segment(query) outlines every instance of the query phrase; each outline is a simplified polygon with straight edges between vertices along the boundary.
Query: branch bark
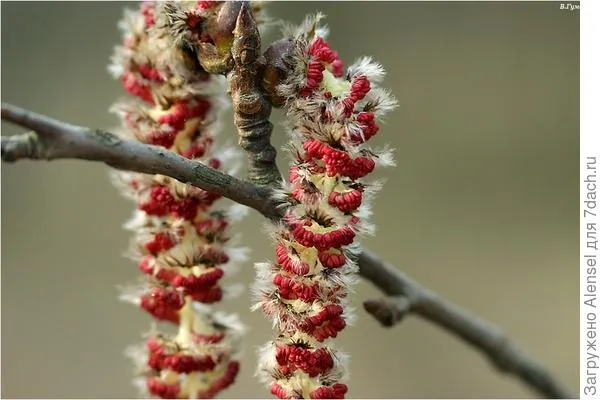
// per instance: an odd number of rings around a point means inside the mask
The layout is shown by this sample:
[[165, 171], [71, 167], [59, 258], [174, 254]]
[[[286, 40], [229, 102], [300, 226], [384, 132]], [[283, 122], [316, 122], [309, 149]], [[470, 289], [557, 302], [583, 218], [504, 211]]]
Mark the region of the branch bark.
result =
[[27, 134], [1, 138], [1, 156], [3, 161], [12, 162], [22, 159], [42, 160], [65, 159], [80, 159], [103, 162], [112, 167], [123, 170], [129, 170], [142, 173], [165, 175], [208, 191], [215, 192], [236, 202], [254, 209], [270, 219], [276, 219], [275, 206], [270, 196], [271, 190], [220, 172], [203, 164], [182, 157], [161, 147], [143, 144], [139, 142], [123, 139], [107, 131], [72, 125], [2, 102], [1, 115], [2, 119], [33, 130]]
[[[217, 193], [234, 201], [252, 208], [274, 221], [280, 219], [284, 211], [272, 198], [273, 189], [236, 178], [158, 147], [123, 139], [109, 132], [69, 124], [2, 102], [1, 119], [35, 131], [25, 134], [1, 138], [1, 159], [6, 162], [13, 162], [23, 159], [39, 160], [74, 159], [102, 162], [114, 168], [144, 173], [165, 175], [205, 190]], [[383, 261], [367, 249], [363, 249], [358, 258], [361, 276], [369, 281], [391, 298], [381, 300], [368, 300], [365, 304], [365, 309], [386, 326], [392, 326], [407, 314], [415, 314], [457, 336], [486, 354], [500, 371], [514, 375], [536, 392], [548, 398], [574, 398], [567, 389], [543, 367], [515, 346], [493, 325], [476, 317], [425, 288], [391, 265]]]
[[259, 76], [258, 72], [260, 59], [261, 41], [258, 29], [252, 15], [247, 2], [242, 2], [241, 8], [234, 32], [234, 39], [231, 52], [234, 63], [233, 69], [228, 73], [227, 78], [232, 99], [234, 115], [234, 122], [237, 127], [240, 147], [246, 152], [248, 159], [248, 176], [251, 181], [263, 185], [272, 185], [281, 183], [281, 177], [276, 165], [276, 151], [270, 142], [273, 126], [269, 119], [272, 107], [265, 97], [259, 83]]

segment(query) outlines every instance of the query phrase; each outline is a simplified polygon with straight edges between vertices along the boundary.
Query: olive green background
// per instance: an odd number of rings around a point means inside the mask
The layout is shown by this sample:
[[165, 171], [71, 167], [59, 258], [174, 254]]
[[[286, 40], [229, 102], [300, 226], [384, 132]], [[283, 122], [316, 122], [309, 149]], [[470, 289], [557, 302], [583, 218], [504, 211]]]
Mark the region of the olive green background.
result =
[[[578, 217], [579, 13], [560, 10], [557, 2], [451, 3], [282, 2], [269, 5], [271, 14], [298, 24], [307, 13], [322, 9], [331, 28], [330, 43], [348, 63], [365, 53], [374, 56], [389, 70], [387, 85], [401, 102], [373, 141], [375, 145], [391, 144], [397, 151], [398, 167], [377, 172], [388, 181], [376, 200], [374, 219], [378, 229], [376, 236], [361, 242], [446, 298], [496, 323], [576, 392], [578, 382]], [[137, 395], [130, 383], [133, 371], [121, 351], [148, 329], [151, 319], [134, 307], [117, 301], [117, 285], [133, 281], [139, 275], [134, 264], [122, 256], [130, 238], [121, 227], [134, 208], [110, 185], [107, 166], [79, 161], [27, 162], [2, 166], [2, 397], [129, 397]], [[106, 110], [124, 91], [105, 71], [109, 57], [120, 36], [116, 28], [124, 4], [114, 2], [2, 3], [2, 99], [73, 123], [98, 127], [113, 127], [118, 120]], [[359, 313], [356, 325], [345, 330], [334, 343], [351, 354], [350, 398], [459, 397], [528, 397], [534, 395], [517, 381], [496, 372], [484, 357], [443, 331], [415, 317], [391, 329], [383, 329], [360, 307], [360, 301], [380, 294], [369, 283], [360, 282], [354, 300]], [[218, 306], [239, 313], [248, 326], [242, 370], [237, 382], [223, 397], [271, 397], [254, 377], [256, 347], [271, 338], [270, 323], [258, 312], [249, 312], [250, 299], [248, 293]], [[275, 258], [272, 245], [263, 234], [261, 217], [253, 212], [238, 227], [253, 255], [235, 279], [248, 285], [254, 280], [252, 262]], [[287, 139], [278, 125], [273, 138], [279, 148]], [[2, 135], [23, 131], [2, 123]], [[231, 122], [221, 137], [234, 138]], [[276, 29], [265, 38], [271, 42], [279, 35]], [[283, 152], [279, 162], [283, 168], [287, 164]]]

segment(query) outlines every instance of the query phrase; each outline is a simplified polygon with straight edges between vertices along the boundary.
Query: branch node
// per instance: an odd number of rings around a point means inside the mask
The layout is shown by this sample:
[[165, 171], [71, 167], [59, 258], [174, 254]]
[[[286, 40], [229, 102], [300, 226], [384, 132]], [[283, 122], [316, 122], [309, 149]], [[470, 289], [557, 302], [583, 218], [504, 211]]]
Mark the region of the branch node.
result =
[[397, 296], [392, 298], [372, 299], [366, 300], [363, 304], [364, 309], [376, 319], [385, 327], [391, 327], [400, 322], [404, 317], [410, 313], [411, 309], [411, 302], [406, 296]]
[[41, 159], [43, 158], [43, 146], [36, 132], [32, 131], [26, 133], [9, 137], [2, 137], [1, 142], [1, 160], [7, 162], [15, 162], [22, 158]]

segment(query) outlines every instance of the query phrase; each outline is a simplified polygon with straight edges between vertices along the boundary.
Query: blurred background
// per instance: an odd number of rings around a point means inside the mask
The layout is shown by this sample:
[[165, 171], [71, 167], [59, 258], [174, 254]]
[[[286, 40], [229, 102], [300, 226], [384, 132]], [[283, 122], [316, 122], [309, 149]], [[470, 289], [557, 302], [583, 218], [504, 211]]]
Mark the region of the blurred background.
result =
[[[507, 335], [545, 365], [575, 392], [578, 385], [578, 154], [579, 109], [579, 13], [560, 10], [557, 2], [346, 2], [276, 2], [268, 6], [271, 15], [299, 24], [305, 14], [323, 10], [331, 29], [330, 42], [348, 64], [361, 55], [371, 55], [388, 70], [387, 85], [401, 102], [372, 142], [376, 145], [390, 144], [397, 149], [398, 167], [377, 172], [388, 180], [378, 197], [373, 219], [379, 231], [376, 237], [362, 239], [363, 244], [441, 295], [502, 327]], [[121, 226], [134, 209], [109, 183], [107, 166], [79, 161], [25, 162], [2, 166], [2, 397], [107, 398], [136, 396], [131, 384], [132, 368], [122, 352], [126, 346], [137, 342], [150, 325], [150, 318], [135, 307], [118, 302], [116, 286], [133, 281], [138, 275], [136, 266], [122, 256], [130, 239]], [[2, 2], [2, 100], [79, 125], [110, 128], [118, 122], [106, 109], [125, 92], [105, 71], [114, 45], [121, 40], [116, 27], [126, 3], [113, 2]], [[486, 359], [451, 335], [417, 318], [409, 318], [392, 329], [384, 329], [361, 309], [362, 300], [380, 295], [369, 283], [360, 282], [354, 299], [359, 315], [356, 325], [345, 330], [335, 344], [351, 354], [350, 398], [508, 398], [536, 396], [516, 380], [496, 373]], [[250, 296], [246, 293], [235, 300], [221, 303], [220, 308], [239, 313], [248, 327], [241, 376], [222, 398], [263, 398], [271, 396], [255, 379], [255, 347], [271, 339], [271, 324], [258, 312], [249, 312]], [[258, 232], [265, 221], [254, 211], [238, 226], [252, 252], [251, 259], [234, 280], [250, 285], [254, 274], [252, 262], [274, 259], [273, 245]], [[273, 140], [279, 148], [287, 139], [277, 125]], [[3, 122], [3, 136], [23, 131]], [[231, 122], [221, 137], [234, 137]], [[264, 40], [270, 42], [280, 35], [276, 28]], [[279, 111], [274, 112], [275, 123], [282, 120]], [[283, 169], [287, 162], [283, 155], [278, 162]]]

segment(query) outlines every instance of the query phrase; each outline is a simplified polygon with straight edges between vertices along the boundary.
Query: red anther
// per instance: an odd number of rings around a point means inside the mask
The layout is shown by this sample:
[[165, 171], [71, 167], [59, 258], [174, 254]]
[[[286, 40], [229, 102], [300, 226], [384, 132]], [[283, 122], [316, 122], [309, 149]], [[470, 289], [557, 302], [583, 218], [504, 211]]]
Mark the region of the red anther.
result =
[[176, 217], [185, 219], [189, 221], [193, 221], [196, 217], [198, 211], [199, 205], [199, 200], [192, 198], [186, 198], [181, 201], [177, 203], [172, 204], [171, 207], [172, 214]]
[[151, 352], [157, 352], [161, 350], [163, 346], [161, 342], [154, 337], [151, 337], [147, 340], [146, 345], [147, 349]]
[[355, 104], [360, 100], [364, 98], [370, 89], [370, 83], [368, 79], [364, 76], [359, 76], [354, 78], [351, 85], [350, 94], [345, 98], [341, 102], [342, 106], [344, 110], [345, 116], [349, 118], [352, 114]]
[[346, 325], [345, 321], [342, 317], [336, 316], [324, 322], [307, 333], [311, 334], [317, 341], [321, 342], [329, 338], [335, 338], [338, 332], [342, 331]]
[[192, 333], [192, 337], [194, 341], [194, 342], [199, 343], [211, 344], [218, 343], [224, 339], [225, 335], [224, 333], [219, 333], [212, 335], [205, 335], [194, 333]]
[[214, 369], [216, 365], [215, 361], [209, 356], [198, 356], [174, 354], [172, 355], [167, 355], [163, 361], [164, 368], [170, 369], [178, 373], [188, 374], [194, 372], [206, 372]]
[[169, 291], [164, 288], [157, 287], [152, 289], [140, 297], [140, 307], [155, 317], [155, 319], [169, 321], [177, 324], [179, 321], [179, 317], [178, 312], [184, 304], [184, 300], [180, 293]]
[[307, 285], [300, 283], [296, 283], [292, 289], [298, 298], [306, 303], [310, 303], [318, 298], [318, 285]]
[[315, 350], [311, 350], [291, 345], [277, 346], [276, 353], [276, 359], [280, 367], [282, 374], [287, 375], [298, 369], [302, 370], [312, 377], [325, 373], [332, 369], [334, 365], [333, 359], [330, 353], [325, 348], [319, 348]]
[[296, 200], [300, 202], [302, 202], [303, 194], [303, 189], [299, 187], [295, 187], [291, 192], [292, 197]]
[[162, 115], [158, 118], [158, 122], [162, 124], [166, 124], [172, 127], [174, 130], [179, 131], [183, 129], [187, 121], [194, 118], [204, 116], [207, 111], [210, 107], [210, 103], [205, 100], [199, 100], [192, 106], [190, 106], [189, 102], [185, 100], [179, 100], [174, 102], [172, 106], [166, 114]]
[[310, 393], [310, 399], [343, 399], [348, 390], [346, 385], [337, 383], [329, 387], [327, 386], [322, 386], [316, 389]]
[[318, 37], [311, 45], [308, 50], [308, 54], [313, 56], [314, 59], [328, 64], [332, 63], [338, 59], [338, 54], [330, 48], [326, 41], [322, 37]]
[[331, 65], [332, 72], [335, 77], [341, 77], [343, 74], [343, 63], [340, 59], [333, 61]]
[[289, 180], [291, 184], [294, 184], [299, 177], [298, 170], [298, 166], [297, 166], [293, 165], [295, 166], [290, 167], [289, 174]]
[[209, 289], [200, 290], [196, 291], [192, 291], [186, 292], [192, 299], [198, 302], [206, 304], [211, 304], [219, 301], [223, 298], [223, 293], [221, 288], [217, 286]]
[[198, 234], [203, 235], [212, 235], [216, 237], [220, 235], [226, 230], [228, 226], [228, 222], [226, 218], [222, 215], [216, 215], [211, 218], [201, 220], [195, 224], [195, 228]]
[[212, 7], [215, 3], [215, 1], [213, 0], [199, 0], [198, 3], [198, 7], [201, 9], [206, 9]]
[[171, 384], [163, 382], [160, 378], [152, 377], [147, 379], [147, 388], [149, 393], [160, 398], [167, 399], [175, 399], [179, 398], [180, 387], [178, 382], [172, 383]]
[[306, 247], [314, 247], [318, 250], [325, 250], [331, 248], [336, 248], [349, 245], [352, 243], [356, 233], [350, 228], [346, 226], [343, 226], [335, 230], [322, 234], [309, 231], [301, 224], [295, 224], [292, 231], [292, 235], [296, 241]]
[[351, 116], [355, 105], [355, 100], [350, 97], [347, 97], [340, 101], [344, 110], [344, 115], [348, 118]]
[[154, 104], [154, 100], [151, 92], [149, 87], [140, 82], [135, 76], [128, 72], [127, 72], [122, 75], [120, 79], [123, 86], [126, 91], [132, 95], [138, 97], [147, 103]]
[[169, 132], [151, 132], [145, 135], [144, 140], [149, 144], [155, 145], [167, 148], [169, 148], [173, 146], [177, 133], [176, 131], [172, 130]]
[[138, 204], [138, 208], [143, 211], [150, 215], [162, 216], [167, 215], [175, 204], [175, 200], [171, 194], [169, 188], [165, 186], [156, 186], [151, 189], [150, 195], [150, 199], [145, 203]]
[[175, 244], [170, 237], [168, 233], [163, 233], [161, 232], [156, 234], [152, 240], [148, 242], [144, 246], [148, 252], [155, 256], [160, 252], [168, 250], [174, 246]]
[[144, 17], [145, 22], [145, 26], [146, 28], [150, 28], [155, 25], [154, 11], [154, 1], [143, 1], [140, 7], [141, 12]]
[[307, 161], [313, 158], [319, 159], [323, 156], [324, 148], [327, 146], [315, 139], [310, 139], [303, 144], [303, 148], [304, 148], [306, 152], [305, 156]]
[[279, 366], [279, 371], [282, 375], [286, 376], [295, 371], [297, 367], [289, 361], [290, 355], [295, 347], [286, 345], [281, 345], [276, 347], [275, 358]]
[[203, 290], [207, 289], [211, 287], [223, 277], [224, 273], [222, 269], [218, 268], [215, 268], [198, 276], [194, 275], [190, 275], [186, 276], [179, 275], [173, 279], [172, 279], [171, 283], [174, 287], [178, 287], [182, 288], [187, 291], [194, 292]]
[[220, 160], [215, 158], [212, 158], [208, 161], [208, 165], [213, 168], [215, 169], [219, 169], [220, 168], [222, 164]]
[[373, 112], [361, 112], [356, 115], [355, 119], [361, 126], [362, 133], [362, 137], [355, 135], [351, 136], [351, 140], [356, 143], [364, 143], [372, 137], [378, 132], [379, 128], [375, 121], [375, 117]]
[[323, 74], [325, 67], [321, 63], [317, 62], [312, 62], [308, 64], [307, 73], [307, 86], [312, 88], [316, 88], [323, 78]]
[[154, 272], [153, 257], [145, 256], [147, 257], [142, 258], [138, 265], [138, 268], [145, 274], [152, 275]]
[[179, 276], [179, 274], [176, 269], [168, 267], [160, 267], [154, 274], [155, 277], [160, 280], [169, 283], [178, 276]]
[[279, 242], [276, 245], [276, 252], [278, 264], [286, 271], [298, 275], [302, 276], [308, 274], [310, 268], [307, 264], [302, 262], [299, 260], [295, 261], [289, 256], [288, 251], [283, 243]]
[[197, 117], [201, 117], [205, 115], [207, 111], [211, 108], [211, 104], [209, 101], [202, 99], [196, 99], [196, 103], [194, 106], [187, 108], [187, 118], [189, 119]]
[[373, 159], [366, 157], [357, 157], [348, 167], [343, 174], [353, 180], [355, 180], [367, 175], [373, 171], [375, 166], [375, 162]]
[[211, 205], [217, 200], [219, 200], [222, 196], [216, 193], [212, 192], [205, 192], [203, 199], [203, 203], [205, 207], [209, 207]]
[[317, 314], [306, 318], [301, 324], [300, 329], [314, 337], [317, 341], [321, 342], [328, 338], [337, 336], [337, 333], [344, 329], [346, 324], [344, 318], [340, 316], [343, 312], [342, 306], [330, 304], [328, 305]]
[[298, 94], [300, 98], [301, 97], [306, 97], [311, 96], [309, 95], [313, 93], [313, 89], [307, 88], [309, 87], [305, 87], [301, 89]]
[[293, 282], [290, 278], [286, 277], [283, 276], [279, 274], [275, 274], [273, 277], [272, 281], [273, 283], [281, 288], [285, 289], [289, 289], [293, 284]]
[[354, 215], [353, 215], [348, 222], [348, 225], [351, 226], [357, 225], [360, 221], [360, 218], [358, 216]]
[[346, 385], [345, 384], [337, 383], [331, 386], [333, 388], [335, 392], [336, 398], [343, 398], [346, 393], [347, 393], [348, 389]]
[[[192, 14], [188, 14], [187, 18], [186, 19], [186, 24], [187, 24], [189, 28], [195, 29], [195, 28], [198, 24], [198, 23], [202, 22], [203, 18], [199, 15]], [[197, 3], [197, 8], [201, 10], [202, 8], [201, 9]], [[201, 33], [197, 32], [198, 36]]]
[[272, 383], [270, 387], [270, 392], [275, 396], [280, 399], [287, 399], [288, 397], [287, 391], [281, 386], [280, 385], [276, 383]]
[[327, 168], [342, 168], [351, 161], [350, 156], [344, 151], [332, 148], [324, 144], [321, 144], [321, 156], [322, 160], [327, 164]]
[[176, 101], [173, 105], [168, 111], [167, 113], [162, 115], [158, 118], [158, 122], [162, 124], [166, 124], [172, 127], [175, 131], [179, 131], [183, 129], [185, 125], [187, 118], [187, 104], [182, 101]]
[[325, 311], [326, 315], [333, 316], [341, 315], [343, 312], [343, 307], [339, 305], [335, 304], [332, 304], [325, 306], [324, 311], [323, 309], [322, 313]]
[[307, 68], [306, 83], [304, 88], [300, 91], [299, 95], [303, 97], [309, 96], [319, 85], [323, 79], [323, 71], [325, 70], [325, 66], [318, 61], [312, 61], [308, 63]]
[[299, 299], [305, 302], [309, 303], [318, 298], [317, 285], [306, 285], [300, 282], [295, 281], [289, 277], [286, 277], [280, 274], [274, 274], [272, 281], [279, 289], [279, 293], [284, 299], [292, 300]]
[[149, 352], [148, 356], [147, 365], [154, 370], [159, 371], [163, 368], [163, 364], [165, 357], [162, 344], [161, 344], [152, 338], [147, 341], [147, 347]]
[[228, 364], [226, 372], [218, 379], [206, 390], [198, 392], [196, 395], [198, 399], [206, 399], [215, 397], [215, 395], [232, 384], [235, 380], [238, 374], [239, 370], [239, 362], [235, 361], [232, 361]]
[[199, 158], [205, 155], [206, 150], [204, 146], [196, 144], [193, 144], [187, 149], [181, 153], [182, 156], [189, 159]]
[[353, 180], [359, 179], [373, 171], [375, 163], [372, 159], [362, 156], [352, 159], [350, 157], [346, 152], [332, 148], [323, 144], [321, 150], [322, 156], [322, 160], [325, 164], [326, 170], [328, 176], [334, 176], [337, 174], [348, 177]]
[[351, 93], [350, 95], [353, 101], [356, 102], [363, 99], [370, 90], [370, 83], [367, 77], [360, 75], [362, 76], [355, 77], [352, 82], [351, 87]]
[[146, 79], [159, 82], [165, 81], [164, 80], [159, 71], [153, 68], [148, 64], [138, 64], [137, 68], [141, 75]]
[[328, 249], [323, 251], [319, 251], [318, 256], [319, 260], [324, 268], [328, 268], [333, 269], [342, 267], [346, 262], [346, 258], [344, 254], [339, 250], [334, 248], [335, 249]]
[[362, 194], [360, 190], [355, 189], [351, 191], [343, 193], [335, 192], [331, 192], [328, 201], [329, 204], [337, 208], [341, 211], [346, 213], [351, 212], [359, 208], [362, 202]]

